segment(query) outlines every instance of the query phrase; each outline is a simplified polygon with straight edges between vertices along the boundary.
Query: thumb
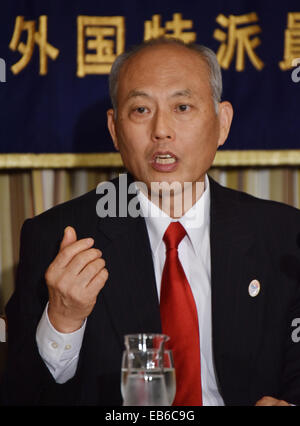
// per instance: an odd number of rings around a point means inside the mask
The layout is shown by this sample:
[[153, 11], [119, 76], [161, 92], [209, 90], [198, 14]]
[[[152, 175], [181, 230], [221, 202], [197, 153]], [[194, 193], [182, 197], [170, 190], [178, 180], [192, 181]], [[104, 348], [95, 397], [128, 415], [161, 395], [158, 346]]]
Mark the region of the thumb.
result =
[[77, 241], [77, 237], [76, 232], [74, 228], [70, 226], [67, 226], [64, 231], [64, 235], [60, 245], [60, 250], [64, 249], [64, 248], [73, 243], [76, 241]]

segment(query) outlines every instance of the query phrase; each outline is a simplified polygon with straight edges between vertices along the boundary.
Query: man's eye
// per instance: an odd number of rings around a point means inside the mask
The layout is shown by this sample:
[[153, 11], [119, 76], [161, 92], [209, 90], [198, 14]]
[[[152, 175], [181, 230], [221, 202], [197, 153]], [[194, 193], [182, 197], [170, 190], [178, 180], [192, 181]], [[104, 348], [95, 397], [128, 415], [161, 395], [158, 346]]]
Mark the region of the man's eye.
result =
[[181, 112], [185, 112], [189, 110], [190, 110], [190, 106], [186, 104], [182, 104], [178, 106], [177, 109]]
[[145, 107], [138, 107], [133, 110], [139, 114], [145, 114], [147, 112], [147, 108]]

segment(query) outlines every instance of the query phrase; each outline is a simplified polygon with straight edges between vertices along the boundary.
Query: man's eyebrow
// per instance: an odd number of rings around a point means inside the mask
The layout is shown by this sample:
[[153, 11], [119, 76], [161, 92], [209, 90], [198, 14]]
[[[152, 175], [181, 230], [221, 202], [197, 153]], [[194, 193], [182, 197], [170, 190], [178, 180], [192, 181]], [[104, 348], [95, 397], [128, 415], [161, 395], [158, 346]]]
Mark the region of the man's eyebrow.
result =
[[[141, 90], [137, 90], [135, 89], [131, 91], [130, 91], [127, 97], [127, 99], [129, 99], [137, 97], [145, 97], [150, 98], [151, 96], [147, 93]], [[173, 93], [172, 93], [170, 97], [174, 98], [175, 97], [191, 97], [192, 95], [192, 91], [189, 89], [181, 89], [183, 90], [178, 90]]]
[[144, 97], [151, 97], [146, 92], [139, 90], [134, 90], [130, 91], [127, 97], [127, 99], [128, 99], [141, 96]]
[[173, 97], [181, 97], [179, 96], [186, 97], [191, 97], [192, 95], [192, 91], [189, 89], [182, 89], [184, 90], [179, 90], [175, 92], [170, 96]]

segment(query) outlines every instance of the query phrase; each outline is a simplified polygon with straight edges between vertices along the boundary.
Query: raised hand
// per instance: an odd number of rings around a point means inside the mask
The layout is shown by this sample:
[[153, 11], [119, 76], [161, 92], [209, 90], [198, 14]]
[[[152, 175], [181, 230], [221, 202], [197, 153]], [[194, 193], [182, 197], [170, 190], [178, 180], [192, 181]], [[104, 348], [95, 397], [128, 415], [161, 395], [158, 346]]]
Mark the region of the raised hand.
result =
[[84, 320], [91, 312], [96, 302], [97, 296], [105, 284], [108, 277], [108, 272], [105, 267], [105, 263], [100, 250], [93, 248], [94, 240], [89, 238], [78, 240], [74, 228], [68, 226], [65, 230], [58, 254], [48, 268], [45, 274], [45, 277], [49, 293], [49, 297], [48, 316], [51, 323], [57, 331], [64, 333], [70, 333], [80, 328]]

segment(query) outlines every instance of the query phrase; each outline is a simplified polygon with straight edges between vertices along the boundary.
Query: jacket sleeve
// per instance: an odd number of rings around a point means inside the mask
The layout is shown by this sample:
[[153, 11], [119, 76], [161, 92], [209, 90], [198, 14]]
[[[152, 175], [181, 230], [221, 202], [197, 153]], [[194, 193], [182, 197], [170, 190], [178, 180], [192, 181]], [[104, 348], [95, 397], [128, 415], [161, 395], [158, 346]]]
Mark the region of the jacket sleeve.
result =
[[289, 281], [291, 289], [293, 289], [290, 306], [288, 311], [286, 329], [286, 341], [284, 357], [284, 363], [282, 385], [282, 391], [280, 398], [288, 402], [296, 405], [300, 405], [300, 321], [300, 213], [297, 211], [286, 224], [287, 228], [286, 237], [288, 241], [287, 246], [292, 248], [281, 260], [281, 267]]
[[6, 312], [8, 328], [8, 350], [7, 363], [2, 385], [2, 400], [5, 405], [43, 405], [74, 404], [76, 398], [75, 394], [77, 389], [76, 382], [76, 376], [64, 384], [57, 384], [40, 356], [36, 341], [36, 333], [38, 324], [48, 300], [48, 292], [44, 277], [45, 271], [57, 253], [62, 232], [58, 222], [46, 221], [42, 218], [28, 219], [22, 227], [20, 250], [20, 257], [14, 294], [9, 301], [6, 307]]

